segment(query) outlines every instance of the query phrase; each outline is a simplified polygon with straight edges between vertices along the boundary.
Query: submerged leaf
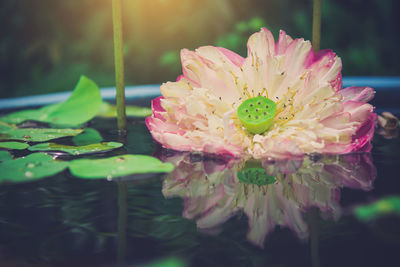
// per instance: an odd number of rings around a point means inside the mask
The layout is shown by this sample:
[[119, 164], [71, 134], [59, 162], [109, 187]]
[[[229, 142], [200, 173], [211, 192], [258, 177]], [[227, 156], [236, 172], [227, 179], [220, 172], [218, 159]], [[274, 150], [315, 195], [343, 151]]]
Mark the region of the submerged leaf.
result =
[[69, 136], [73, 136], [77, 135], [83, 131], [82, 129], [63, 129], [41, 128], [19, 128], [13, 127], [6, 129], [0, 129], [0, 140], [18, 140], [34, 142], [42, 142], [58, 138]]
[[84, 146], [76, 146], [64, 145], [53, 143], [43, 143], [39, 144], [29, 147], [30, 152], [31, 151], [59, 151], [74, 155], [78, 155], [94, 153], [103, 152], [115, 149], [123, 146], [123, 144], [122, 143], [114, 142], [102, 142], [104, 143], [92, 144]]
[[73, 143], [78, 146], [90, 145], [91, 144], [99, 143], [104, 140], [103, 139], [100, 133], [96, 130], [92, 128], [86, 128], [82, 133], [72, 138]]
[[20, 142], [0, 142], [0, 148], [11, 149], [21, 150], [25, 149], [29, 147], [29, 144]]
[[0, 162], [1, 162], [5, 161], [10, 160], [12, 159], [12, 155], [7, 151], [1, 151], [0, 149]]
[[44, 153], [34, 153], [25, 157], [12, 160], [8, 160], [0, 163], [0, 183], [5, 181], [14, 182], [26, 182], [35, 180], [54, 175], [64, 170], [68, 166], [68, 162], [59, 161], [55, 160], [50, 156]]
[[97, 113], [101, 104], [101, 97], [99, 88], [93, 81], [82, 75], [71, 96], [65, 102], [50, 105], [34, 110], [25, 110], [9, 114], [0, 118], [0, 121], [17, 124], [27, 120], [32, 120], [54, 124], [59, 125], [79, 125], [92, 119]]
[[[146, 117], [151, 115], [152, 113], [151, 109], [147, 107], [143, 107], [130, 105], [126, 105], [126, 115], [129, 117]], [[102, 102], [101, 106], [97, 115], [97, 116], [107, 118], [117, 117], [117, 111], [116, 106], [106, 102]]]
[[85, 178], [112, 178], [134, 174], [155, 173], [171, 172], [175, 167], [170, 163], [163, 163], [158, 159], [150, 156], [142, 155], [122, 155], [109, 158], [99, 159], [82, 159], [72, 160], [70, 163], [69, 168], [72, 174], [78, 177]]

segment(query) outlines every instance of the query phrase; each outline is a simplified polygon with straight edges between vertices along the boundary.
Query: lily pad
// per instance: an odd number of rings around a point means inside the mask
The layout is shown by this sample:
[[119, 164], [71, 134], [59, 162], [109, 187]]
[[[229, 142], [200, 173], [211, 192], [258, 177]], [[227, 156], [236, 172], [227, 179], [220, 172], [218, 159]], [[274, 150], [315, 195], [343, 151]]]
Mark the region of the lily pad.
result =
[[171, 172], [175, 167], [170, 163], [163, 163], [158, 159], [150, 156], [142, 155], [131, 155], [124, 155], [101, 159], [79, 159], [71, 161], [69, 167], [70, 170], [73, 175], [82, 178], [94, 179], [97, 178], [105, 178], [109, 179], [134, 174], [157, 173]]
[[[151, 115], [152, 113], [151, 108], [145, 107], [135, 106], [131, 105], [127, 105], [126, 108], [126, 115], [129, 117], [146, 117]], [[116, 106], [106, 102], [102, 102], [98, 113], [97, 116], [106, 118], [110, 118], [117, 117], [117, 111]]]
[[1, 151], [0, 149], [0, 162], [6, 161], [9, 160], [13, 159], [12, 158], [12, 156], [9, 152], [5, 151]]
[[21, 150], [25, 149], [29, 147], [29, 144], [20, 142], [0, 142], [0, 148], [10, 149]]
[[103, 139], [100, 133], [96, 130], [92, 128], [86, 128], [82, 133], [78, 135], [73, 137], [72, 140], [75, 145], [80, 146], [88, 145], [93, 144], [99, 143], [104, 140]]
[[73, 136], [77, 135], [83, 131], [82, 129], [63, 129], [41, 128], [24, 128], [10, 127], [12, 128], [2, 129], [0, 127], [0, 140], [18, 140], [34, 142], [43, 142], [54, 139], [69, 136]]
[[34, 153], [25, 157], [12, 160], [8, 160], [0, 163], [0, 183], [5, 181], [12, 182], [25, 182], [37, 180], [43, 178], [54, 175], [64, 170], [68, 166], [68, 162], [60, 161], [54, 159], [50, 156], [44, 153]]
[[58, 151], [63, 152], [74, 155], [79, 155], [86, 154], [103, 152], [115, 149], [123, 146], [123, 144], [122, 143], [114, 142], [102, 142], [102, 143], [86, 145], [87, 146], [76, 146], [64, 145], [53, 143], [43, 143], [39, 144], [29, 147], [30, 152], [31, 151]]
[[0, 132], [2, 132], [13, 128], [17, 128], [13, 125], [7, 124], [8, 123], [2, 122], [0, 120]]
[[72, 94], [66, 101], [59, 103], [46, 106], [39, 109], [29, 110], [25, 110], [9, 114], [0, 118], [0, 121], [17, 124], [27, 120], [31, 120], [49, 123], [57, 125], [79, 125], [92, 119], [97, 113], [102, 102], [99, 88], [93, 81], [82, 75]]
[[62, 103], [55, 103], [57, 104], [53, 104], [45, 106], [39, 109], [29, 109], [15, 112], [5, 115], [7, 116], [0, 117], [0, 121], [8, 123], [17, 124], [21, 123], [28, 120], [33, 120], [37, 121], [46, 122], [45, 120], [51, 112], [57, 109]]

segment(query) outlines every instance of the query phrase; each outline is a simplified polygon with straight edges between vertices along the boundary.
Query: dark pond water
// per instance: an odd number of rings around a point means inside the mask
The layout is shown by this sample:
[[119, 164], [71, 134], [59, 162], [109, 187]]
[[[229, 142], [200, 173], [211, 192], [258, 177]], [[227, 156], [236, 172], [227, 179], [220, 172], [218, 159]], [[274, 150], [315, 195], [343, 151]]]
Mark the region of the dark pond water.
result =
[[[110, 153], [127, 153], [155, 155], [176, 165], [174, 172], [167, 175], [132, 176], [112, 181], [102, 180], [84, 180], [75, 178], [66, 171], [56, 176], [32, 183], [18, 184], [1, 184], [0, 189], [0, 266], [140, 266], [158, 259], [174, 257], [181, 259], [189, 266], [399, 266], [400, 230], [400, 218], [393, 216], [388, 216], [368, 222], [359, 221], [353, 214], [353, 207], [386, 196], [400, 194], [399, 168], [400, 164], [400, 142], [398, 138], [389, 140], [376, 135], [372, 154], [322, 157], [317, 156], [285, 162], [248, 162], [220, 159], [162, 150], [154, 143], [142, 120], [130, 120], [125, 149]], [[111, 129], [117, 124], [114, 120], [95, 119], [90, 126], [99, 130], [106, 141], [118, 141], [117, 133]], [[245, 173], [252, 167], [266, 170], [264, 174]]]

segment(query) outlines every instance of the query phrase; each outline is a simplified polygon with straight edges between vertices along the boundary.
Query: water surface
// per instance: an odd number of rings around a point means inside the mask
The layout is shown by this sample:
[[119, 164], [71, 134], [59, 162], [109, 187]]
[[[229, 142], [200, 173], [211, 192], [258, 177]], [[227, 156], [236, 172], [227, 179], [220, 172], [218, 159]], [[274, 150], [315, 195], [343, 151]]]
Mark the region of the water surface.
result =
[[[399, 266], [398, 253], [400, 246], [400, 221], [398, 217], [388, 216], [368, 222], [359, 221], [353, 214], [353, 207], [386, 196], [400, 194], [398, 171], [400, 164], [400, 143], [399, 138], [388, 140], [376, 135], [372, 153], [324, 157], [316, 156], [288, 161], [265, 161], [248, 164], [244, 160], [215, 159], [211, 157], [163, 150], [155, 144], [142, 120], [130, 120], [125, 148], [107, 154], [129, 153], [155, 155], [176, 165], [174, 172], [164, 175], [131, 176], [111, 181], [103, 180], [84, 180], [73, 177], [66, 171], [53, 177], [31, 183], [17, 184], [1, 184], [0, 189], [0, 266], [139, 266], [157, 259], [176, 257], [183, 259], [190, 266]], [[90, 126], [99, 130], [106, 141], [121, 141], [113, 129], [117, 123], [113, 120], [95, 119]], [[248, 168], [264, 168], [266, 177], [239, 179], [238, 172], [245, 170], [246, 164]]]

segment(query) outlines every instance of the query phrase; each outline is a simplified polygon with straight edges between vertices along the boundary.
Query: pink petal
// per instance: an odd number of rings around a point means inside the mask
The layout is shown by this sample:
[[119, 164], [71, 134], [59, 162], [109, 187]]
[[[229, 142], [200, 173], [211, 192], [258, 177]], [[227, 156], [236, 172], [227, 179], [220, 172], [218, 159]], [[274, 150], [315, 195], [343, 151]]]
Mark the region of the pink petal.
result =
[[237, 66], [241, 66], [243, 63], [245, 59], [239, 55], [225, 48], [221, 47], [217, 47], [217, 49], [227, 57], [231, 62]]
[[162, 115], [163, 112], [165, 112], [164, 108], [162, 108], [161, 104], [161, 100], [165, 98], [161, 96], [161, 97], [156, 98], [152, 100], [151, 104], [152, 112], [153, 117], [157, 118], [161, 120], [165, 121], [165, 119]]
[[146, 117], [146, 124], [153, 138], [164, 147], [180, 151], [201, 151], [207, 153], [216, 154], [220, 156], [229, 157], [239, 157], [243, 152], [243, 148], [223, 142], [223, 141], [216, 137], [205, 140], [200, 139], [196, 140], [186, 137], [187, 131], [181, 128], [177, 125], [172, 123], [168, 123], [159, 118], [151, 117]]
[[255, 33], [252, 35], [250, 37], [247, 44], [248, 50], [248, 57], [249, 55], [250, 57], [251, 53], [255, 53], [262, 59], [260, 60], [265, 60], [266, 56], [270, 57], [275, 55], [275, 43], [274, 38], [272, 34], [268, 29], [264, 28], [262, 28], [260, 32]]
[[289, 35], [287, 35], [285, 31], [281, 30], [279, 36], [279, 38], [275, 46], [275, 54], [277, 55], [284, 54], [286, 50], [289, 45], [293, 40]]
[[363, 102], [369, 102], [369, 101], [374, 98], [375, 92], [372, 88], [368, 87], [358, 87], [355, 86], [351, 87], [345, 88], [339, 91], [339, 92], [343, 97], [343, 101], [350, 101], [348, 100]]
[[[326, 145], [324, 149], [320, 152], [325, 153], [338, 153], [343, 154], [353, 152], [369, 152], [372, 147], [371, 143], [373, 136], [376, 123], [377, 115], [373, 113], [374, 109], [371, 105], [361, 102], [352, 101], [348, 101], [343, 104], [344, 110], [342, 116], [349, 117], [350, 115], [349, 122], [358, 122], [359, 124], [356, 129], [355, 133], [352, 137], [352, 141], [348, 144], [344, 144], [334, 143]], [[336, 125], [332, 124], [331, 126], [333, 127]], [[338, 124], [336, 127], [342, 125]]]
[[[212, 58], [216, 61], [213, 61], [201, 55], [205, 49], [211, 50], [226, 58], [226, 60], [230, 62], [221, 51], [214, 47], [201, 47], [195, 52], [184, 49], [181, 52], [182, 65], [184, 78], [190, 81], [194, 87], [210, 88], [217, 97], [222, 97], [225, 101], [233, 103], [240, 96], [236, 86], [234, 78], [229, 70], [225, 68], [224, 62], [220, 61], [220, 59]], [[239, 70], [239, 68], [233, 64], [231, 65]], [[229, 79], [225, 78], [229, 76]]]
[[307, 62], [305, 63], [308, 67], [307, 68], [311, 69], [313, 78], [318, 81], [318, 84], [323, 85], [328, 82], [336, 92], [342, 88], [342, 78], [341, 74], [342, 64], [340, 58], [336, 56], [334, 52], [329, 49], [321, 51], [317, 53], [312, 53], [312, 56], [307, 57]]
[[[285, 56], [285, 63], [283, 68], [290, 85], [292, 79], [297, 81], [305, 73], [307, 60], [313, 52], [310, 41], [305, 41], [301, 38], [292, 41], [287, 47], [283, 55]], [[285, 86], [284, 90], [287, 90], [287, 87]]]

